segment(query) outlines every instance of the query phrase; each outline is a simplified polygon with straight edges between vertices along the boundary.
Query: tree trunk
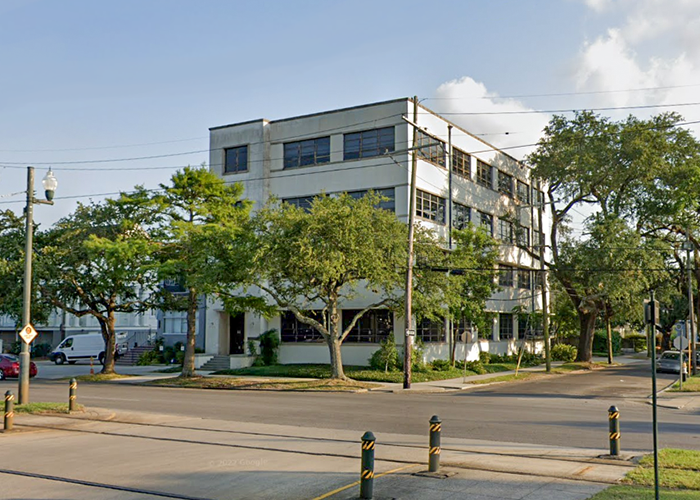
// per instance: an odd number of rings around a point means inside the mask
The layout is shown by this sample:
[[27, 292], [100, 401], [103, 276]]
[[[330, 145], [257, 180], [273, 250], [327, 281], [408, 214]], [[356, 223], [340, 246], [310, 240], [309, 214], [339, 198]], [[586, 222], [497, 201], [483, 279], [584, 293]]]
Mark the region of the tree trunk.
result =
[[577, 356], [576, 361], [585, 362], [590, 362], [592, 357], [592, 351], [595, 325], [595, 321], [597, 316], [597, 310], [585, 312], [579, 310], [578, 312], [580, 325], [580, 336]]
[[610, 319], [607, 315], [605, 319], [606, 323], [607, 338], [608, 346], [608, 363], [611, 364], [613, 363], [613, 350], [612, 333]]
[[107, 321], [104, 323], [103, 332], [103, 337], [105, 337], [105, 350], [103, 362], [103, 367], [100, 373], [107, 374], [111, 374], [115, 373], [115, 360], [116, 342], [115, 321], [114, 311], [108, 311]]
[[187, 322], [187, 336], [185, 344], [185, 354], [182, 368], [181, 377], [188, 378], [195, 376], [194, 358], [195, 352], [196, 318], [198, 310], [198, 294], [195, 289], [189, 288], [188, 293]]
[[332, 379], [336, 379], [347, 380], [343, 367], [341, 353], [341, 346], [339, 326], [339, 317], [337, 308], [337, 304], [333, 303], [329, 305], [329, 335], [327, 339], [330, 354], [331, 376]]

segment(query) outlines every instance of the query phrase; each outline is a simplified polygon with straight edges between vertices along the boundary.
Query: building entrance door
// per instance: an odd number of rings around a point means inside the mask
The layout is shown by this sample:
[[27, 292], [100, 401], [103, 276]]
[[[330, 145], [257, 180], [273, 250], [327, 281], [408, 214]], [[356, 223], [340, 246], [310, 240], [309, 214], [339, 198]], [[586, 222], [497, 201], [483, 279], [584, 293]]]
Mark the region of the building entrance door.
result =
[[245, 313], [230, 316], [229, 321], [229, 354], [244, 354], [245, 336]]

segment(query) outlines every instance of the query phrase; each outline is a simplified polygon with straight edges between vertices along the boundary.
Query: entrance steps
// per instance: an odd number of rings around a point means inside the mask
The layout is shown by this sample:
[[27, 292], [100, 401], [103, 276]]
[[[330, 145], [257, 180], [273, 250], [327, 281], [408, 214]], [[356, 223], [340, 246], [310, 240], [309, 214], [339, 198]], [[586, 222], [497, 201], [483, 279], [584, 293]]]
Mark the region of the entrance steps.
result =
[[231, 365], [231, 361], [229, 355], [215, 355], [203, 365], [198, 369], [201, 371], [213, 371], [226, 370], [230, 369]]

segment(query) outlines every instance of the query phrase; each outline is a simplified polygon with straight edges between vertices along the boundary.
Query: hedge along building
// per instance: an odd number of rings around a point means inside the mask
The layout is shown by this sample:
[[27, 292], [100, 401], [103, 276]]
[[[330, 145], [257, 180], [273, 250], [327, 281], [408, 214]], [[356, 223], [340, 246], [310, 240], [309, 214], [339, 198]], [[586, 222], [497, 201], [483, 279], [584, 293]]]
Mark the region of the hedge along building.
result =
[[[432, 228], [447, 241], [451, 229], [470, 223], [483, 226], [500, 241], [499, 290], [487, 303], [487, 309], [494, 313], [491, 331], [477, 333], [465, 325], [423, 321], [416, 325], [416, 337], [424, 342], [427, 359], [448, 359], [454, 342], [456, 359], [477, 359], [480, 350], [501, 354], [515, 352], [521, 339], [532, 336], [525, 318], [513, 312], [518, 307], [525, 311], [541, 309], [540, 263], [538, 259], [551, 218], [544, 210], [542, 191], [531, 182], [529, 169], [501, 151], [419, 104], [415, 121], [413, 100], [405, 98], [273, 121], [263, 119], [210, 128], [210, 168], [229, 182], [241, 182], [245, 190], [244, 196], [260, 207], [271, 196], [305, 208], [317, 194], [346, 192], [358, 197], [372, 189], [386, 198], [381, 207], [394, 212], [399, 219], [408, 223], [410, 202], [411, 154], [417, 155], [416, 220]], [[280, 359], [282, 363], [327, 363], [329, 352], [319, 333], [296, 320], [289, 311], [268, 321], [254, 312], [231, 316], [216, 302], [206, 309], [206, 355], [197, 357], [199, 366], [216, 355], [220, 365], [235, 367], [249, 365], [246, 343], [268, 329], [275, 328], [281, 336]], [[381, 340], [393, 333], [399, 345], [403, 342], [405, 319], [380, 308], [365, 314], [341, 346], [344, 364], [365, 365]], [[341, 305], [344, 323], [373, 299], [367, 295]], [[413, 122], [418, 124], [417, 143], [413, 146]], [[540, 209], [545, 230], [539, 227]]]

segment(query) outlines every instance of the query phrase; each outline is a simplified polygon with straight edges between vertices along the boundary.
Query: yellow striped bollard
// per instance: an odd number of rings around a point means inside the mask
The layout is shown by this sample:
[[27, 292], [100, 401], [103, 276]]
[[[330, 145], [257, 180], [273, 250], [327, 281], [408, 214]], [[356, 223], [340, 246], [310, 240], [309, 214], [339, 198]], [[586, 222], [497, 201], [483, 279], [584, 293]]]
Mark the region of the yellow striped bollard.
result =
[[609, 430], [610, 452], [610, 456], [618, 456], [620, 453], [620, 437], [619, 410], [615, 406], [611, 406], [608, 411], [609, 423]]
[[4, 419], [4, 430], [5, 432], [13, 430], [14, 406], [14, 396], [12, 392], [8, 390], [5, 394]]
[[71, 378], [69, 388], [69, 399], [68, 408], [69, 412], [77, 410], [77, 381], [75, 378]]
[[440, 466], [441, 438], [441, 419], [435, 414], [430, 420], [429, 457], [429, 472], [438, 472]]
[[376, 438], [372, 432], [368, 431], [361, 437], [362, 443], [361, 474], [360, 487], [360, 498], [364, 500], [371, 500], [373, 496], [374, 464], [374, 450]]

